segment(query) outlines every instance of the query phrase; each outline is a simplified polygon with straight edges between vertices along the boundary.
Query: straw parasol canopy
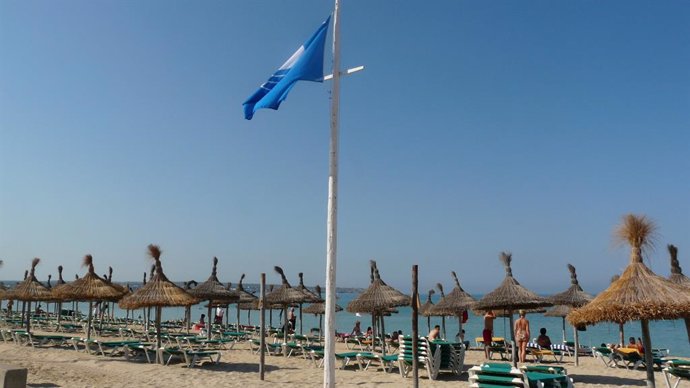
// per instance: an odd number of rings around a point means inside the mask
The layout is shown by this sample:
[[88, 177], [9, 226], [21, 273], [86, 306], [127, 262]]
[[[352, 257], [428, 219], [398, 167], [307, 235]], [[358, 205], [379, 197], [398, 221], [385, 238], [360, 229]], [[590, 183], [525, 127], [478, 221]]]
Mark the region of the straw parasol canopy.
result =
[[121, 291], [123, 295], [128, 293], [129, 292], [129, 288], [119, 284], [115, 283], [112, 282], [113, 267], [109, 266], [109, 272], [107, 278], [104, 278], [111, 286], [119, 291]]
[[570, 312], [572, 309], [572, 307], [565, 305], [557, 305], [552, 308], [544, 313], [544, 316], [551, 317], [558, 317], [563, 318], [567, 316]]
[[123, 297], [119, 302], [120, 308], [127, 309], [135, 309], [147, 307], [156, 307], [156, 323], [157, 345], [159, 349], [161, 345], [160, 324], [162, 307], [169, 306], [184, 306], [196, 304], [198, 300], [183, 289], [172, 282], [166, 277], [163, 271], [160, 257], [162, 252], [157, 245], [151, 244], [148, 247], [148, 255], [154, 260], [155, 272], [150, 278], [147, 283], [135, 291]]
[[669, 277], [669, 280], [674, 283], [690, 287], [690, 278], [684, 275], [680, 266], [679, 262], [677, 258], [678, 250], [674, 245], [670, 244], [666, 246], [669, 252], [671, 260], [671, 273]]
[[93, 301], [106, 300], [115, 301], [122, 297], [124, 291], [113, 287], [107, 280], [100, 277], [95, 273], [92, 255], [88, 254], [84, 257], [82, 265], [87, 267], [87, 274], [71, 283], [56, 288], [53, 293], [57, 300], [89, 301], [87, 339], [91, 338], [92, 305]]
[[[31, 311], [31, 301], [46, 301], [51, 300], [52, 296], [51, 291], [38, 281], [35, 275], [35, 268], [40, 262], [40, 258], [34, 258], [32, 261], [32, 266], [29, 275], [11, 291], [11, 298], [18, 300], [28, 302], [27, 311]], [[28, 332], [30, 332], [30, 323], [31, 319], [27, 317], [26, 327]]]
[[[505, 269], [506, 275], [499, 287], [485, 295], [474, 307], [478, 310], [507, 310], [509, 316], [511, 340], [513, 343], [515, 339], [514, 335], [513, 318], [512, 310], [520, 309], [532, 309], [551, 306], [552, 304], [550, 301], [537, 295], [524, 287], [513, 277], [511, 266], [512, 258], [512, 254], [508, 252], [501, 252], [499, 258]], [[513, 365], [517, 366], [517, 358], [514, 354], [513, 359]]]
[[373, 313], [382, 312], [390, 308], [409, 305], [410, 301], [410, 297], [387, 285], [381, 278], [375, 261], [371, 259], [370, 264], [370, 273], [371, 282], [368, 288], [349, 303], [346, 308], [348, 312], [355, 313]]
[[591, 301], [594, 297], [591, 295], [583, 291], [578, 281], [575, 267], [571, 264], [567, 264], [567, 267], [570, 273], [571, 281], [571, 286], [565, 291], [552, 296], [549, 299], [556, 305], [565, 305], [573, 307], [580, 307], [585, 305]]
[[239, 300], [239, 295], [231, 290], [226, 289], [218, 279], [217, 276], [217, 270], [218, 258], [214, 256], [211, 275], [209, 277], [206, 281], [189, 290], [189, 293], [196, 298], [200, 300], [208, 300], [209, 302], [208, 306], [207, 333], [208, 339], [211, 339], [211, 330], [212, 326], [211, 313], [212, 305], [215, 304], [218, 306], [225, 306], [231, 302], [235, 302]]
[[635, 320], [677, 319], [686, 316], [690, 313], [690, 291], [682, 286], [665, 279], [655, 274], [644, 264], [642, 255], [653, 246], [653, 239], [656, 228], [655, 224], [644, 216], [630, 215], [624, 216], [622, 223], [617, 231], [618, 238], [627, 240], [631, 246], [631, 261], [618, 280], [612, 282], [610, 286], [587, 305], [570, 313], [567, 319], [574, 324], [593, 324], [604, 321], [617, 322], [625, 322]]
[[463, 312], [469, 310], [475, 305], [476, 301], [470, 294], [463, 290], [456, 274], [453, 270], [451, 273], [455, 283], [454, 289], [437, 303], [429, 309], [430, 313], [437, 315], [457, 316], [461, 316]]
[[[587, 305], [570, 313], [567, 318], [574, 325], [589, 325], [605, 321], [622, 322], [637, 320], [641, 321], [643, 342], [646, 349], [651, 349], [648, 320], [652, 320], [684, 318], [690, 315], [690, 290], [654, 274], [643, 262], [643, 254], [654, 247], [654, 240], [657, 228], [654, 222], [645, 216], [629, 214], [624, 216], [622, 222], [616, 231], [616, 236], [620, 242], [628, 243], [631, 247], [630, 262], [619, 278]], [[645, 353], [647, 368], [647, 384], [654, 387], [652, 352]]]
[[[374, 336], [376, 336], [376, 327], [377, 317], [381, 317], [391, 312], [390, 309], [401, 306], [406, 306], [410, 304], [411, 298], [397, 290], [387, 285], [381, 278], [375, 261], [370, 259], [370, 276], [371, 282], [368, 288], [349, 303], [346, 308], [348, 312], [355, 313], [370, 313], [372, 316], [372, 321], [374, 329]], [[384, 319], [381, 319], [381, 333], [385, 333]], [[382, 351], [385, 353], [385, 341]]]
[[276, 265], [274, 269], [281, 277], [281, 286], [264, 296], [266, 305], [281, 305], [284, 310], [284, 335], [283, 339], [287, 342], [288, 336], [288, 318], [287, 309], [289, 305], [304, 302], [310, 299], [306, 294], [294, 288], [292, 288], [287, 279], [282, 268]]
[[57, 287], [54, 291], [55, 296], [62, 300], [92, 301], [97, 300], [117, 300], [123, 295], [123, 291], [117, 289], [107, 282], [107, 280], [100, 277], [95, 273], [92, 255], [88, 254], [84, 257], [82, 265], [88, 267], [86, 275], [62, 287]]
[[302, 292], [292, 287], [289, 283], [282, 268], [275, 265], [274, 269], [281, 277], [281, 286], [266, 295], [265, 298], [267, 304], [275, 304], [286, 305], [304, 302], [307, 300], [307, 296]]
[[191, 305], [198, 303], [197, 299], [168, 279], [163, 272], [160, 258], [161, 252], [158, 246], [151, 244], [148, 248], [148, 254], [155, 262], [155, 273], [152, 275], [147, 283], [132, 293], [122, 298], [119, 302], [120, 307], [126, 309], [136, 309], [146, 307], [182, 306]]
[[418, 311], [421, 315], [426, 316], [428, 316], [426, 314], [429, 310], [434, 304], [432, 301], [432, 297], [435, 293], [435, 292], [432, 288], [428, 293], [426, 302], [420, 306]]
[[35, 268], [40, 262], [40, 258], [34, 258], [32, 262], [32, 266], [28, 276], [12, 290], [12, 294], [13, 298], [22, 301], [42, 301], [51, 300], [52, 296], [50, 290], [37, 280], [35, 273]]
[[479, 310], [507, 310], [528, 309], [551, 306], [553, 303], [545, 298], [541, 297], [525, 288], [513, 277], [511, 268], [512, 254], [508, 252], [502, 252], [499, 257], [505, 268], [506, 275], [499, 287], [485, 295], [474, 307]]
[[[571, 264], [567, 264], [567, 267], [570, 273], [571, 281], [571, 286], [565, 291], [552, 296], [549, 298], [555, 305], [564, 305], [576, 308], [583, 306], [590, 302], [594, 297], [589, 294], [584, 292], [580, 286], [578, 281], [575, 267]], [[579, 343], [577, 327], [574, 327], [574, 336], [575, 348], [579, 349]], [[575, 366], [579, 365], [579, 352], [575, 351]], [[565, 320], [563, 319], [564, 328], [565, 326]], [[565, 337], [565, 331], [564, 333], [564, 339]]]
[[[325, 302], [322, 301], [310, 304], [309, 306], [305, 307], [303, 311], [306, 313], [318, 315], [321, 314], [325, 314]], [[321, 299], [321, 287], [318, 285], [315, 286], [316, 291], [316, 295]], [[336, 304], [335, 309], [336, 312], [342, 311], [344, 309], [342, 307]]]
[[304, 302], [305, 303], [315, 303], [323, 301], [323, 299], [318, 295], [310, 290], [304, 285], [303, 278], [303, 274], [301, 271], [298, 275], [300, 280], [299, 279], [299, 283], [295, 288], [295, 289], [305, 294], [307, 298]]
[[245, 303], [251, 302], [257, 299], [258, 299], [258, 297], [251, 293], [245, 290], [243, 284], [243, 280], [245, 276], [244, 272], [241, 276], [240, 280], [235, 290], [235, 291], [238, 295], [240, 304]]

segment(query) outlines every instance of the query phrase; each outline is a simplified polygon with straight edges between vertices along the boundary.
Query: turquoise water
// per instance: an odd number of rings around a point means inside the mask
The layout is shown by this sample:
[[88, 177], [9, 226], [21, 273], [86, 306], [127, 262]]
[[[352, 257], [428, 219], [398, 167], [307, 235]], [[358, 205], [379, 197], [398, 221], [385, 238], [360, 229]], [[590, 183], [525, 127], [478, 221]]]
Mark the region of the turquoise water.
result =
[[[653, 348], [668, 348], [674, 356], [690, 357], [690, 348], [683, 319], [649, 322]], [[594, 326], [587, 327], [587, 330], [579, 333], [580, 343], [587, 346], [618, 342], [619, 328], [617, 324], [602, 323]], [[539, 328], [544, 327], [554, 343], [562, 341], [562, 318], [545, 317], [541, 314], [528, 314], [533, 337], [537, 336]], [[390, 333], [395, 330], [401, 330], [408, 335], [411, 331], [411, 307], [399, 307], [399, 313], [385, 318], [385, 330]], [[371, 324], [371, 316], [363, 313], [360, 317], [345, 311], [336, 314], [337, 331], [342, 332], [350, 332], [356, 320], [361, 320], [362, 330]], [[483, 326], [482, 317], [470, 313], [468, 322], [462, 326], [466, 333], [465, 338], [474, 344], [474, 337], [481, 337]], [[509, 338], [509, 318], [498, 318], [495, 322], [495, 335]], [[184, 318], [184, 308], [163, 308], [162, 320], [177, 320]], [[458, 331], [458, 318], [446, 317], [446, 336], [453, 339]], [[632, 336], [641, 337], [640, 322], [632, 322], [624, 325], [625, 338]], [[251, 311], [249, 318], [246, 310], [240, 312], [240, 323], [258, 325], [259, 321], [258, 311]], [[308, 332], [310, 328], [319, 327], [318, 315], [304, 314], [303, 331]], [[357, 294], [353, 293], [339, 293], [337, 303], [344, 308]], [[207, 309], [201, 304], [192, 307], [192, 320], [197, 321], [202, 313], [206, 314]], [[427, 318], [419, 316], [419, 333], [425, 336], [428, 332]], [[280, 326], [280, 311], [273, 311], [273, 326]], [[573, 341], [573, 328], [566, 323], [566, 337], [568, 341]], [[229, 312], [229, 322], [236, 322], [236, 308], [231, 306]], [[442, 317], [431, 317], [431, 326], [442, 323]], [[79, 303], [79, 310], [86, 313], [88, 307], [88, 303]], [[125, 312], [116, 308], [115, 315], [125, 317]], [[142, 310], [134, 311], [135, 318], [143, 315]], [[441, 297], [435, 296], [432, 300], [436, 303]], [[420, 299], [426, 301], [426, 296], [421, 294]], [[270, 315], [267, 311], [266, 318], [268, 324]]]

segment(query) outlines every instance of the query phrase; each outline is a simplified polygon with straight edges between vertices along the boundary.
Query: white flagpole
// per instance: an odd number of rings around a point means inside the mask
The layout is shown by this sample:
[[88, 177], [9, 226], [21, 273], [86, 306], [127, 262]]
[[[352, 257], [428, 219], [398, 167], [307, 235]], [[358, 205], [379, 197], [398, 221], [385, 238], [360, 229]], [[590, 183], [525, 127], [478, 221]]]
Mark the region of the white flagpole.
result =
[[324, 378], [324, 388], [331, 388], [335, 387], [335, 314], [336, 292], [336, 271], [337, 231], [337, 203], [338, 147], [340, 69], [339, 8], [339, 1], [335, 0], [333, 20], [333, 72], [331, 96], [331, 108], [330, 127], [331, 133], [329, 155], [328, 203], [327, 214], [327, 257], [325, 327]]

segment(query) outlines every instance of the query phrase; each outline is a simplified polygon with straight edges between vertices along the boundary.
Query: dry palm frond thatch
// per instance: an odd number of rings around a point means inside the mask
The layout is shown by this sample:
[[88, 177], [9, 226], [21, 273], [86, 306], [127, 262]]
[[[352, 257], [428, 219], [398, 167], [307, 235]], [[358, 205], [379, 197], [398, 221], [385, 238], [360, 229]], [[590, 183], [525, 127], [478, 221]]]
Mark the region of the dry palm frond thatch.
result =
[[555, 305], [565, 305], [573, 307], [580, 307], [590, 302], [594, 297], [587, 293], [585, 293], [579, 284], [577, 277], [576, 270], [574, 266], [570, 264], [567, 265], [571, 278], [571, 286], [564, 292], [554, 295], [549, 298]]
[[22, 301], [48, 301], [52, 299], [52, 295], [49, 289], [44, 286], [43, 284], [38, 281], [35, 275], [35, 268], [40, 262], [40, 258], [34, 258], [32, 261], [32, 267], [27, 277], [13, 289], [12, 294], [13, 298]]
[[357, 313], [374, 313], [383, 312], [390, 308], [409, 305], [410, 301], [410, 297], [387, 285], [380, 277], [375, 260], [370, 260], [371, 282], [370, 286], [363, 292], [352, 300], [346, 308], [348, 312]]
[[[620, 240], [625, 241], [631, 246], [630, 263], [619, 278], [587, 305], [570, 313], [567, 318], [574, 325], [589, 325], [604, 321], [623, 322], [637, 320], [641, 321], [643, 345], [647, 349], [652, 348], [648, 320], [684, 318], [690, 316], [690, 290], [684, 286], [673, 283], [653, 273], [643, 262], [643, 253], [653, 246], [656, 226], [648, 217], [627, 214], [615, 233]], [[647, 384], [654, 387], [654, 380], [652, 352], [645, 352], [645, 362], [647, 366]]]
[[[313, 303], [306, 307], [302, 310], [306, 313], [318, 315], [321, 314], [325, 314], [325, 302], [324, 301]], [[321, 299], [321, 287], [317, 284], [315, 288], [317, 296]], [[342, 311], [344, 309], [342, 307], [336, 304], [335, 309], [336, 312]]]
[[681, 268], [677, 257], [678, 251], [677, 247], [671, 244], [667, 246], [671, 259], [671, 273], [668, 279], [674, 283], [690, 287], [690, 278], [684, 275]]
[[117, 300], [124, 294], [124, 290], [117, 289], [110, 284], [107, 280], [100, 277], [95, 273], [92, 254], [86, 254], [83, 260], [83, 266], [87, 266], [87, 273], [79, 279], [62, 287], [57, 287], [53, 292], [54, 296], [59, 300], [91, 301], [98, 300]]
[[511, 268], [512, 254], [508, 252], [502, 252], [499, 257], [504, 266], [506, 272], [506, 276], [498, 288], [488, 293], [475, 305], [475, 309], [484, 311], [489, 310], [506, 310], [529, 309], [551, 306], [553, 304], [545, 298], [541, 297], [525, 288], [513, 277]]
[[444, 297], [434, 306], [429, 309], [429, 312], [435, 315], [461, 316], [464, 311], [470, 310], [475, 305], [476, 301], [470, 294], [463, 290], [456, 274], [453, 270], [451, 273], [455, 283], [454, 289]]
[[643, 262], [642, 253], [650, 247], [655, 229], [653, 222], [644, 216], [626, 215], [616, 233], [619, 238], [626, 238], [631, 246], [630, 263], [619, 278], [587, 305], [568, 314], [568, 320], [574, 324], [593, 324], [604, 321], [617, 322], [624, 322], [640, 320], [675, 319], [690, 315], [690, 291], [681, 285], [675, 284], [653, 273]]
[[183, 306], [197, 304], [198, 300], [181, 288], [167, 278], [163, 272], [160, 258], [161, 252], [158, 246], [151, 244], [148, 248], [148, 254], [154, 261], [155, 272], [149, 279], [147, 283], [135, 291], [122, 298], [118, 304], [122, 309], [135, 309], [147, 307]]
[[320, 296], [311, 291], [304, 285], [303, 278], [303, 274], [301, 271], [299, 274], [298, 272], [299, 280], [300, 278], [299, 283], [295, 288], [297, 290], [305, 294], [306, 298], [305, 303], [315, 303], [323, 301]]

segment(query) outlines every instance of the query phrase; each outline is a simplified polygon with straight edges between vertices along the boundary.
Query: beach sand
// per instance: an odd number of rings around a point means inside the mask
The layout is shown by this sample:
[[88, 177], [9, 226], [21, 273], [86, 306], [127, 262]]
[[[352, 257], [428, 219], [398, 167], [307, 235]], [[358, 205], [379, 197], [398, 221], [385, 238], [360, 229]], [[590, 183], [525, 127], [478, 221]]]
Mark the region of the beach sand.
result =
[[[251, 352], [247, 343], [239, 343], [231, 350], [223, 351], [220, 363], [215, 365], [208, 363], [196, 368], [187, 368], [179, 364], [164, 366], [135, 361], [128, 361], [123, 357], [106, 357], [93, 355], [67, 348], [34, 348], [7, 343], [0, 343], [0, 363], [29, 368], [28, 383], [30, 387], [191, 387], [199, 386], [220, 387], [269, 387], [279, 385], [298, 387], [318, 387], [322, 385], [323, 370], [314, 366], [312, 362], [299, 357], [266, 356], [266, 372], [264, 381], [259, 380], [258, 367], [259, 355]], [[645, 386], [645, 371], [641, 369], [632, 371], [620, 368], [607, 368], [598, 360], [588, 357], [581, 357], [581, 366], [575, 367], [569, 358], [564, 364], [577, 387], [600, 387]], [[403, 379], [395, 368], [393, 374], [373, 369], [360, 371], [353, 365], [346, 369], [336, 371], [337, 386], [350, 387], [407, 386], [411, 384], [411, 378]], [[420, 370], [420, 387], [434, 387], [469, 386], [467, 373], [463, 373], [460, 377], [441, 374], [436, 382], [429, 380], [425, 371]], [[483, 361], [483, 351], [469, 350], [466, 357], [465, 370]], [[662, 373], [656, 372], [656, 381], [659, 387], [664, 384]], [[343, 344], [337, 344], [343, 347], [337, 351], [347, 351]]]

